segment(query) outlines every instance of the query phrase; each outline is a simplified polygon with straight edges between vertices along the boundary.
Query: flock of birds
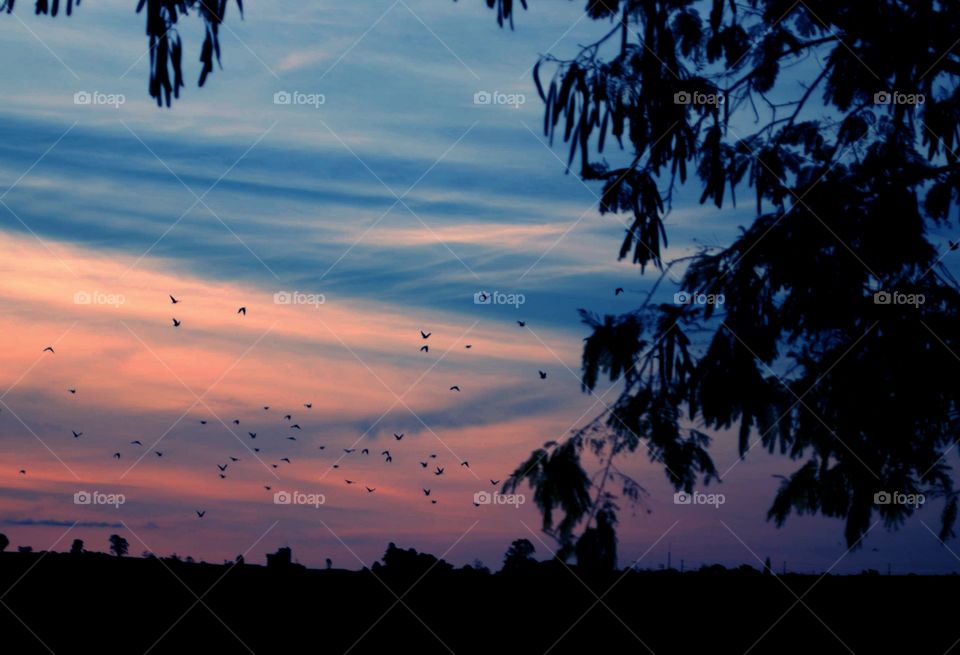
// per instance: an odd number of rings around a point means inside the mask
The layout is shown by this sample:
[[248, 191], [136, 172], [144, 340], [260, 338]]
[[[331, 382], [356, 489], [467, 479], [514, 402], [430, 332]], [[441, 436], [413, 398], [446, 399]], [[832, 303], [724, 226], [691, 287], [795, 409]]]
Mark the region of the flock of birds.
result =
[[[424, 460], [417, 459], [421, 472], [432, 467], [430, 473], [435, 477], [444, 476], [446, 468], [435, 462], [438, 458], [437, 453], [429, 453]], [[227, 470], [232, 464], [242, 461], [239, 457], [229, 456], [229, 461], [216, 464], [220, 480], [227, 479]], [[292, 412], [283, 414], [282, 420], [285, 424], [287, 430], [303, 432], [301, 425], [295, 421]], [[343, 454], [331, 465], [328, 471], [341, 469], [340, 463], [357, 451], [356, 447], [342, 448]], [[377, 489], [355, 479], [344, 478], [344, 483], [349, 486], [360, 484], [368, 494], [374, 494]], [[429, 353], [428, 341], [433, 333], [420, 330], [421, 342], [420, 352]], [[431, 504], [435, 505], [439, 502], [431, 487], [423, 485], [421, 489], [424, 497], [429, 499]], [[394, 458], [390, 450], [385, 448], [379, 453], [385, 465], [393, 464]], [[292, 464], [291, 458], [285, 455], [269, 466], [277, 470], [281, 464]], [[394, 431], [393, 436], [398, 446], [406, 434]], [[247, 446], [258, 460], [261, 450], [259, 446]], [[79, 439], [85, 435], [83, 431], [70, 430], [74, 439]], [[172, 328], [181, 328], [182, 321], [172, 316]], [[461, 393], [461, 388], [457, 383], [449, 387], [450, 392]], [[370, 456], [370, 449], [365, 447], [360, 449], [360, 457]], [[42, 352], [56, 355], [54, 346], [46, 346]], [[247, 436], [252, 441], [257, 439], [258, 435], [257, 431], [248, 431]], [[128, 445], [144, 448], [142, 441], [134, 439]], [[237, 315], [247, 316], [247, 309], [244, 305], [237, 310]], [[180, 304], [181, 300], [172, 295], [168, 295], [172, 305]], [[460, 468], [470, 469], [469, 461], [461, 460], [459, 464]], [[153, 450], [153, 455], [158, 458], [162, 458], [165, 452], [161, 450]], [[206, 510], [195, 510], [197, 517], [202, 519], [206, 514]], [[285, 437], [286, 441], [297, 442], [298, 438], [292, 434]], [[312, 402], [304, 402], [303, 407], [309, 411], [314, 407]], [[538, 370], [540, 380], [546, 379], [547, 375], [546, 371]], [[118, 461], [122, 458], [122, 453], [118, 451], [111, 456]], [[501, 480], [489, 479], [490, 484], [495, 487], [500, 484]], [[526, 321], [516, 320], [517, 325], [522, 328], [526, 327]], [[232, 420], [233, 426], [241, 426], [240, 418]], [[77, 388], [68, 388], [70, 395], [77, 395]], [[208, 419], [198, 419], [200, 425], [208, 425]], [[262, 485], [266, 491], [272, 491], [272, 484]], [[271, 407], [264, 405], [262, 411], [267, 412], [271, 411]], [[322, 451], [326, 449], [326, 445], [318, 445], [318, 450]], [[20, 469], [18, 474], [27, 475], [26, 469]], [[471, 349], [473, 344], [465, 344], [465, 349]], [[622, 289], [617, 288], [616, 295], [622, 294]]]

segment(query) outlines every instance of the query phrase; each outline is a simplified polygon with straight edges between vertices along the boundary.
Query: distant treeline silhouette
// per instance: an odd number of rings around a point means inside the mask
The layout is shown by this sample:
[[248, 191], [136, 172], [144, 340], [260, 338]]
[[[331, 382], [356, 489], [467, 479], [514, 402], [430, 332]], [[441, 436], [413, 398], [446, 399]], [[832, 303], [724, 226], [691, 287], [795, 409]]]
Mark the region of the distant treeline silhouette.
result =
[[[378, 653], [397, 650], [424, 653], [583, 653], [602, 648], [659, 654], [701, 652], [773, 653], [796, 652], [945, 652], [956, 639], [950, 603], [925, 603], [921, 610], [904, 606], [913, 598], [946, 598], [957, 590], [958, 576], [880, 576], [871, 571], [859, 576], [777, 575], [745, 565], [731, 570], [715, 564], [695, 571], [605, 571], [569, 565], [557, 559], [536, 562], [532, 543], [522, 538], [512, 543], [497, 574], [478, 563], [457, 568], [435, 556], [389, 544], [382, 560], [360, 570], [310, 569], [297, 564], [286, 546], [268, 557], [268, 566], [246, 564], [242, 558], [223, 564], [209, 564], [178, 557], [135, 557], [88, 551], [76, 539], [68, 552], [0, 552], [0, 649], [12, 653], [259, 653], [329, 652]], [[919, 611], [922, 619], [889, 620], [889, 612]]]

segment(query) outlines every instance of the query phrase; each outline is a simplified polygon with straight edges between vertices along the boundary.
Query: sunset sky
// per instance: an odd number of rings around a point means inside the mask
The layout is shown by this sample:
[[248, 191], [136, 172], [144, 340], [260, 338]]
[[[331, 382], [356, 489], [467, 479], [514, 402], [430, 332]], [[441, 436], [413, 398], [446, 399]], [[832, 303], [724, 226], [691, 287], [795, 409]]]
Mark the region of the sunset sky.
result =
[[[16, 545], [63, 550], [76, 538], [105, 551], [110, 533], [126, 534], [134, 555], [146, 550], [218, 561], [246, 552], [251, 563], [287, 544], [306, 565], [357, 568], [379, 559], [390, 540], [464, 564], [477, 559], [496, 569], [512, 539], [529, 538], [543, 559], [555, 545], [539, 531], [540, 517], [530, 501], [521, 507], [473, 505], [473, 495], [505, 477], [538, 445], [563, 438], [616, 400], [617, 387], [584, 395], [579, 384], [580, 347], [587, 332], [576, 311], [625, 312], [638, 305], [656, 277], [616, 258], [627, 217], [597, 214], [597, 187], [564, 172], [567, 149], [542, 137], [542, 108], [530, 74], [539, 53], [566, 55], [607, 28], [581, 16], [581, 3], [538, 3], [517, 17], [517, 30], [501, 29], [480, 0], [247, 3], [243, 22], [231, 4], [221, 38], [223, 65], [201, 90], [196, 85], [202, 25], [195, 19], [181, 25], [187, 86], [171, 110], [157, 108], [147, 93], [149, 57], [141, 18], [128, 0], [85, 2], [71, 17], [0, 16], [5, 87], [0, 136], [0, 530]], [[705, 490], [726, 495], [722, 508], [675, 505], [662, 468], [638, 454], [623, 466], [650, 492], [643, 506], [620, 505], [620, 565], [660, 566], [670, 552], [674, 565], [758, 563], [755, 555], [797, 570], [954, 572], [960, 561], [936, 539], [941, 503], [933, 501], [897, 532], [876, 525], [860, 550], [847, 554], [840, 521], [792, 516], [781, 530], [764, 519], [780, 480], [802, 464], [757, 450], [739, 462], [734, 434], [719, 433], [712, 452], [724, 483]], [[752, 203], [724, 212], [697, 203], [697, 189], [682, 191], [667, 219], [668, 259], [691, 253], [699, 244], [725, 244], [752, 218]], [[323, 507], [276, 505], [274, 491], [325, 494]], [[76, 505], [77, 491], [125, 494], [123, 506]], [[120, 106], [74, 104], [77, 92], [123, 95]], [[520, 306], [475, 304], [478, 292], [523, 295]], [[475, 93], [521, 94], [517, 106], [474, 104]], [[322, 94], [323, 104], [274, 104], [276, 93]], [[278, 293], [312, 302], [277, 303]], [[667, 303], [675, 290], [669, 283], [658, 291]]]

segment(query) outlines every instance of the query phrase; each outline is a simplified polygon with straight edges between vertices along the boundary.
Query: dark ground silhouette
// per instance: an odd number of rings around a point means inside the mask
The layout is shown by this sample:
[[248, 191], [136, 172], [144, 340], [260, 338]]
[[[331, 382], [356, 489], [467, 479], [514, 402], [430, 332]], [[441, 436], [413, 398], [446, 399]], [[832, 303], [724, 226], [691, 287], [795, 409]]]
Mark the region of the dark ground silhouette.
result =
[[556, 562], [514, 561], [509, 570], [496, 573], [470, 567], [456, 569], [440, 559], [390, 546], [383, 561], [366, 570], [313, 570], [291, 563], [289, 550], [280, 549], [269, 566], [191, 563], [170, 559], [119, 557], [102, 553], [0, 553], [0, 626], [0, 653], [58, 653], [383, 653], [389, 651], [424, 653], [579, 653], [607, 651], [634, 653], [752, 653], [945, 653], [960, 636], [951, 605], [943, 602], [958, 588], [958, 576], [882, 576], [872, 573], [854, 576], [768, 575], [747, 566], [729, 570], [719, 566], [683, 573], [676, 570], [594, 574]]

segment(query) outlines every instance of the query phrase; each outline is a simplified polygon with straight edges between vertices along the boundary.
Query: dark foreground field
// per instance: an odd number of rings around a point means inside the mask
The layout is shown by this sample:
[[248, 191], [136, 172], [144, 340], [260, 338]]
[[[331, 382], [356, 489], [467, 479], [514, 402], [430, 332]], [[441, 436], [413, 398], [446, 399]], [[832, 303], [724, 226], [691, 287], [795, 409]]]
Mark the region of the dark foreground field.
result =
[[411, 557], [403, 566], [376, 565], [373, 571], [309, 570], [293, 566], [217, 565], [90, 554], [0, 553], [0, 594], [4, 593], [0, 610], [0, 653], [280, 653], [602, 653], [847, 653], [946, 653], [960, 636], [956, 612], [957, 577], [765, 575], [749, 569], [688, 572], [666, 571], [590, 576], [555, 562], [521, 567], [511, 573], [492, 574], [467, 568], [455, 570], [426, 556]]

